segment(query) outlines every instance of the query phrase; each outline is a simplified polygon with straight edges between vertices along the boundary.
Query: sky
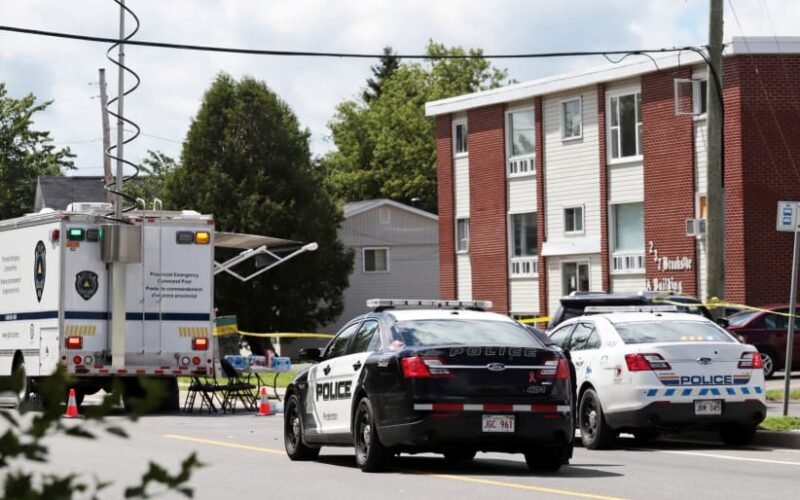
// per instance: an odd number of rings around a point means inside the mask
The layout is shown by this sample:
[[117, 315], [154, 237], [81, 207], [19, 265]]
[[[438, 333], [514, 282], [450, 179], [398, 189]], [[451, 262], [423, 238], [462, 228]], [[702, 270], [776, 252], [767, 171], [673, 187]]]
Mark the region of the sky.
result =
[[[486, 53], [516, 53], [667, 48], [708, 43], [708, 0], [295, 0], [130, 0], [126, 2], [142, 22], [136, 40], [260, 49], [378, 53], [388, 44], [399, 53], [421, 54], [429, 40], [467, 48], [481, 48]], [[372, 60], [237, 55], [194, 52], [127, 46], [125, 62], [141, 76], [141, 87], [125, 99], [125, 115], [140, 126], [143, 134], [125, 148], [125, 158], [139, 163], [148, 150], [159, 150], [179, 160], [182, 143], [206, 91], [217, 74], [224, 72], [238, 78], [248, 75], [264, 82], [293, 108], [302, 125], [311, 131], [311, 153], [321, 156], [334, 148], [327, 125], [340, 101], [357, 98], [371, 73]], [[106, 58], [107, 44], [66, 40], [0, 31], [0, 81], [5, 83], [10, 97], [20, 98], [32, 92], [40, 101], [53, 100], [51, 107], [35, 116], [35, 129], [50, 131], [56, 146], [71, 148], [77, 169], [69, 175], [102, 175], [102, 129], [97, 69], [106, 68], [109, 96], [117, 95], [117, 70]], [[0, 25], [105, 37], [118, 37], [120, 8], [111, 0], [0, 0]], [[725, 41], [735, 36], [800, 36], [800, 0], [725, 0]], [[521, 82], [606, 63], [602, 57], [493, 61], [496, 66], [508, 69], [510, 77]]]

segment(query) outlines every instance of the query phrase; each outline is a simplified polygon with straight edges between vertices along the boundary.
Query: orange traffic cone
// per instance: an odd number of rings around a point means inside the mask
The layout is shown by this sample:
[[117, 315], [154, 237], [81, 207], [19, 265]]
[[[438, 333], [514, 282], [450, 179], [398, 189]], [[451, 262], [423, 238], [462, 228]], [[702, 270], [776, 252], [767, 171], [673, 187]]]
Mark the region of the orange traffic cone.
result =
[[75, 392], [74, 388], [70, 388], [68, 400], [65, 415], [64, 413], [64, 418], [79, 418], [78, 408], [76, 403], [76, 399]]
[[272, 415], [271, 405], [268, 399], [267, 392], [267, 387], [261, 387], [261, 398], [259, 410], [256, 416], [268, 416]]

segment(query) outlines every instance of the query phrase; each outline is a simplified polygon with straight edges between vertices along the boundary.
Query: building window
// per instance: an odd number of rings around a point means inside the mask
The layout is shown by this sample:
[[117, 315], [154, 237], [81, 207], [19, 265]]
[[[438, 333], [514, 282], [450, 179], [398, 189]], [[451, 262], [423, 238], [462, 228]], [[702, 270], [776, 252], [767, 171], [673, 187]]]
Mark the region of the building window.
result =
[[367, 273], [389, 272], [389, 248], [363, 248], [363, 271]]
[[582, 138], [582, 99], [580, 97], [573, 99], [561, 102], [562, 139], [566, 140], [577, 139]]
[[453, 122], [453, 141], [454, 155], [461, 156], [468, 154], [468, 146], [467, 141], [468, 139], [467, 120], [458, 120]]
[[583, 206], [579, 206], [577, 207], [569, 207], [564, 209], [564, 229], [566, 233], [582, 233], [584, 230]]
[[696, 196], [696, 212], [697, 218], [702, 219], [707, 219], [707, 195], [704, 193], [698, 193]]
[[511, 260], [510, 267], [510, 272], [512, 277], [530, 277], [538, 274], [537, 263], [537, 233], [536, 212], [529, 212], [531, 213], [511, 214], [509, 227], [510, 231], [510, 256]]
[[506, 112], [507, 126], [507, 171], [509, 176], [528, 175], [535, 173], [534, 157], [535, 153], [535, 118], [533, 108]]
[[614, 204], [611, 209], [613, 220], [612, 224], [613, 231], [612, 244], [611, 269], [613, 273], [644, 273], [644, 243], [643, 220], [643, 203]]
[[469, 249], [469, 218], [458, 218], [456, 224], [456, 252], [467, 252]]
[[590, 287], [589, 266], [589, 262], [566, 262], [562, 264], [562, 291], [565, 296], [576, 291], [589, 291]]
[[609, 138], [611, 145], [611, 159], [634, 158], [642, 155], [641, 139], [642, 128], [641, 113], [641, 92], [636, 92], [629, 94], [610, 97], [610, 131]]
[[692, 80], [692, 92], [693, 114], [696, 115], [702, 115], [707, 113], [707, 91], [708, 89], [707, 80], [703, 79], [704, 80]]

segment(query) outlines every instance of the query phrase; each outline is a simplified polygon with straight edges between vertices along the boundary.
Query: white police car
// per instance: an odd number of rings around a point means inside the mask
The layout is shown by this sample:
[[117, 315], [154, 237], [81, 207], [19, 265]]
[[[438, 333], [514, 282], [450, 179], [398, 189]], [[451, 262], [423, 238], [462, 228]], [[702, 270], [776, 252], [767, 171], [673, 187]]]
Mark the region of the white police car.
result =
[[[552, 341], [569, 352], [575, 366], [578, 390], [578, 424], [584, 446], [591, 449], [609, 447], [620, 432], [629, 432], [641, 440], [651, 439], [662, 433], [694, 428], [710, 428], [719, 430], [722, 440], [729, 445], [747, 444], [753, 439], [758, 425], [766, 416], [763, 368], [756, 347], [743, 344], [713, 322], [701, 316], [667, 311], [670, 306], [650, 306], [647, 312], [615, 312], [578, 317], [563, 323], [550, 333]], [[595, 312], [589, 307], [587, 313]]]
[[402, 453], [435, 452], [450, 460], [471, 460], [478, 451], [523, 453], [530, 470], [555, 472], [572, 454], [574, 431], [569, 363], [559, 350], [545, 346], [524, 327], [507, 317], [478, 309], [491, 307], [491, 303], [473, 302], [372, 299], [367, 305], [375, 310], [349, 322], [324, 349], [301, 350], [301, 357], [316, 363], [296, 377], [287, 388], [284, 421], [284, 443], [290, 460], [316, 459], [322, 446], [354, 446], [358, 466], [365, 471], [380, 470], [389, 457]]

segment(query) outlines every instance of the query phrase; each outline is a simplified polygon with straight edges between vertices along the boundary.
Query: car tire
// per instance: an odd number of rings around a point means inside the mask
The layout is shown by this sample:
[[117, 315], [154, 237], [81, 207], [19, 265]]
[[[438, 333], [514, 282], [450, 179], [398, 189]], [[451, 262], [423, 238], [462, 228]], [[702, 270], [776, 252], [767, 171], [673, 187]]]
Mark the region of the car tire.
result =
[[606, 449], [610, 447], [616, 438], [617, 434], [614, 430], [610, 428], [606, 422], [602, 409], [600, 401], [594, 389], [587, 389], [581, 396], [579, 408], [579, 423], [581, 434], [581, 439], [584, 447], [588, 449]]
[[555, 472], [559, 470], [561, 466], [569, 462], [570, 448], [570, 444], [561, 446], [537, 449], [529, 451], [524, 454], [526, 463], [530, 471], [535, 472]]
[[758, 347], [762, 360], [764, 371], [764, 375], [765, 379], [769, 379], [773, 377], [776, 370], [777, 357], [775, 353], [771, 348], [763, 347]]
[[30, 398], [32, 387], [31, 379], [27, 375], [24, 359], [20, 357], [16, 361], [12, 370], [13, 377], [17, 378], [21, 378], [21, 384], [16, 393], [16, 406], [19, 410]]
[[379, 440], [375, 424], [374, 411], [369, 398], [364, 398], [359, 401], [353, 423], [353, 434], [357, 465], [363, 472], [376, 472], [383, 469], [390, 455], [389, 451]]
[[299, 398], [296, 394], [292, 394], [286, 402], [284, 413], [284, 441], [286, 452], [291, 461], [304, 461], [316, 459], [319, 455], [320, 451], [320, 447], [314, 447], [306, 445], [303, 440], [303, 433], [302, 414], [300, 408]]
[[468, 462], [474, 459], [477, 453], [476, 450], [452, 450], [444, 452], [443, 456], [446, 461], [451, 463]]
[[743, 446], [751, 444], [755, 437], [757, 430], [757, 425], [726, 425], [720, 429], [720, 437], [725, 445], [730, 446]]

